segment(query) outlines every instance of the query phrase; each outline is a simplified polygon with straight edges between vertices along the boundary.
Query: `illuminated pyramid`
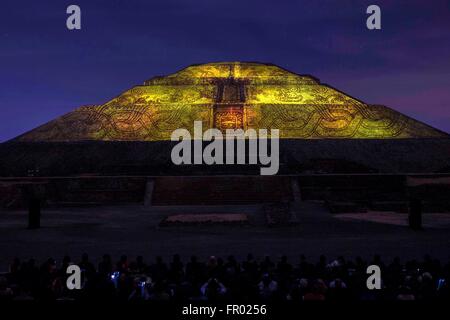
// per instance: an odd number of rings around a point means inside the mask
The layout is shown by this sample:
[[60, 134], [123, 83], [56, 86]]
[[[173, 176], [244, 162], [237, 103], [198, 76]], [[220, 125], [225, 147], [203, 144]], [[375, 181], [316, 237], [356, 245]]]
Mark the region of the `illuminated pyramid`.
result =
[[430, 138], [449, 137], [442, 132], [384, 106], [366, 104], [329, 86], [322, 84], [313, 77], [295, 74], [274, 65], [256, 63], [226, 62], [193, 65], [169, 76], [152, 78], [141, 85], [134, 87], [102, 105], [84, 106], [18, 137], [15, 141], [44, 141], [125, 140], [148, 141], [169, 140], [172, 132], [179, 128], [185, 128], [192, 131], [194, 121], [202, 120], [204, 130], [209, 128], [228, 129], [279, 129], [281, 138], [297, 139], [358, 138]]

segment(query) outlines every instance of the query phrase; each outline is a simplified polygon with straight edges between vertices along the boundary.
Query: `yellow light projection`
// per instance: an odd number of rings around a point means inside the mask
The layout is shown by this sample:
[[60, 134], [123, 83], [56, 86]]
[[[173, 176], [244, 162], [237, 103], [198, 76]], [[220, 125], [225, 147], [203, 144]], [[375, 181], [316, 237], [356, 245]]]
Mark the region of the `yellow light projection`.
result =
[[155, 77], [125, 92], [102, 105], [81, 107], [15, 139], [22, 141], [67, 141], [90, 140], [134, 140], [145, 141], [170, 140], [170, 135], [175, 129], [184, 128], [193, 131], [193, 122], [200, 119], [203, 123], [203, 129], [216, 128], [221, 130], [232, 129], [279, 129], [281, 138], [300, 139], [353, 138], [403, 138], [426, 137], [448, 137], [445, 133], [439, 131], [384, 106], [366, 104], [324, 84], [311, 77], [298, 75], [276, 66], [268, 64], [235, 62], [226, 62], [190, 66], [178, 72], [165, 77]]

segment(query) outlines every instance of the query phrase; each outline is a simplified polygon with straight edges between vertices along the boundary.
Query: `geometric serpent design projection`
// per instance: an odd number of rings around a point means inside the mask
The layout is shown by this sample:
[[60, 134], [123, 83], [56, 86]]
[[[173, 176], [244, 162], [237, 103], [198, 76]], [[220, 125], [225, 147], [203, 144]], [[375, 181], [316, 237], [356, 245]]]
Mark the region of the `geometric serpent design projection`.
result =
[[366, 104], [329, 86], [322, 84], [313, 77], [295, 74], [274, 65], [254, 63], [230, 62], [193, 65], [167, 77], [155, 77], [125, 92], [102, 105], [82, 107], [16, 138], [20, 141], [69, 141], [92, 140], [134, 140], [145, 141], [168, 140], [174, 129], [185, 128], [192, 132], [193, 122], [201, 119], [204, 131], [213, 127], [223, 130], [232, 128], [279, 129], [281, 138], [325, 139], [330, 138], [405, 138], [448, 137], [447, 134], [383, 106]]

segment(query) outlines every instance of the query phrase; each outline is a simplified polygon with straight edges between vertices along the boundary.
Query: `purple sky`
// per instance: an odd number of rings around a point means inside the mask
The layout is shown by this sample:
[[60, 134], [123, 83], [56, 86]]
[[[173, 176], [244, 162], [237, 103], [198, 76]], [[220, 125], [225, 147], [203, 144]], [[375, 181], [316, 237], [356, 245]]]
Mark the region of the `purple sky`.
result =
[[[450, 1], [324, 1], [242, 0], [238, 1], [194, 0], [155, 0], [147, 1], [125, 0], [55, 0], [41, 1], [2, 0], [0, 4], [0, 141], [5, 141], [84, 104], [100, 104], [153, 76], [172, 73], [190, 64], [219, 61], [251, 61], [272, 62], [297, 73], [314, 75], [322, 81], [368, 103], [384, 104], [445, 131], [450, 132]], [[82, 31], [68, 31], [65, 25], [66, 7], [71, 4], [80, 5], [82, 12]], [[369, 4], [378, 4], [382, 10], [382, 30], [370, 31], [365, 28], [366, 9]]]

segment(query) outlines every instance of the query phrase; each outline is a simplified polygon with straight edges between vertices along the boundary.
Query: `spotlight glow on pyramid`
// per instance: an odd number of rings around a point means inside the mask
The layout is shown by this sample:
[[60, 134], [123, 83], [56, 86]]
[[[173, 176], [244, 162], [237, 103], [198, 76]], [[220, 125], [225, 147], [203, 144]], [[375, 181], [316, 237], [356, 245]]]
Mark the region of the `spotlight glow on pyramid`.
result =
[[203, 121], [203, 131], [210, 128], [227, 129], [280, 129], [280, 138], [297, 139], [354, 139], [431, 138], [448, 137], [447, 134], [384, 106], [367, 104], [320, 82], [311, 76], [299, 75], [270, 64], [235, 62], [223, 62], [190, 66], [174, 74], [163, 77], [155, 77], [128, 90], [102, 105], [84, 106], [18, 137], [15, 141], [83, 141], [87, 140], [138, 141], [149, 141], [170, 140], [170, 135], [175, 129], [184, 128], [192, 130], [193, 122], [199, 120]]

